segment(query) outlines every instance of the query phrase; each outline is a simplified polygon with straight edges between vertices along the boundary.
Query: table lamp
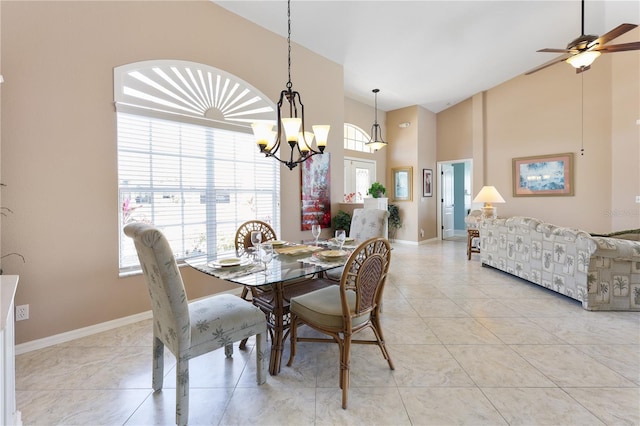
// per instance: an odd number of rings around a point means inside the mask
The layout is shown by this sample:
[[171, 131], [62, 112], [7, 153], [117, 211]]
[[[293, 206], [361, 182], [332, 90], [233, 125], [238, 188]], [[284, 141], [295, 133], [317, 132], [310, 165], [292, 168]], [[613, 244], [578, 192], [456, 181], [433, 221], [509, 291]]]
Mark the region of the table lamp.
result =
[[492, 203], [502, 203], [506, 202], [494, 186], [484, 186], [474, 199], [473, 202], [476, 203], [483, 202], [484, 204], [482, 211], [483, 218], [487, 219], [496, 218], [496, 208], [492, 206]]

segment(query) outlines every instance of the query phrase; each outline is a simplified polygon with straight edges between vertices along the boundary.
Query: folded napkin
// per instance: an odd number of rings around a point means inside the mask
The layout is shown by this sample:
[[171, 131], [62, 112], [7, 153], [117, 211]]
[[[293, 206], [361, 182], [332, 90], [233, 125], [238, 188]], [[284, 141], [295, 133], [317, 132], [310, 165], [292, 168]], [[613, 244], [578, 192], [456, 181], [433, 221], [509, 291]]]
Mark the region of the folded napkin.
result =
[[264, 265], [258, 264], [250, 264], [245, 266], [211, 269], [213, 275], [219, 278], [224, 279], [231, 279], [240, 277], [263, 271], [264, 269]]

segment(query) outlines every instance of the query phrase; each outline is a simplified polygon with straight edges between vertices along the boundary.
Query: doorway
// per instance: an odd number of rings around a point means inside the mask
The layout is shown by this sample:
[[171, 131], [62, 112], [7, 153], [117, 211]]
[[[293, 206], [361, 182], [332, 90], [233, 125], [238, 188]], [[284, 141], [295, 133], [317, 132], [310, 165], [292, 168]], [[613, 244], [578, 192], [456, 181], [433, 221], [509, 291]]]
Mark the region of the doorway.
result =
[[439, 206], [439, 237], [443, 240], [466, 240], [466, 226], [465, 219], [471, 206], [472, 170], [472, 159], [454, 161], [438, 162], [438, 173], [440, 177], [440, 183], [439, 187], [441, 196], [438, 198]]
[[367, 160], [345, 157], [344, 162], [344, 193], [347, 194], [356, 193], [353, 202], [359, 203], [363, 203], [363, 199], [370, 187], [372, 183], [376, 181], [376, 162], [372, 160]]

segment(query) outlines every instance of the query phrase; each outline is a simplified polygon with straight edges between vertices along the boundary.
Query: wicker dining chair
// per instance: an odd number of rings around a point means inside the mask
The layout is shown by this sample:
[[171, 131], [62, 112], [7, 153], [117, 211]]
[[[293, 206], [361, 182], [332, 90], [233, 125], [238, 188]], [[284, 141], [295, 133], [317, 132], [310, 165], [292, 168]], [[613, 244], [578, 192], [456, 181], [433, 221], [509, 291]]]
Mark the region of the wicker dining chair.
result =
[[[238, 256], [242, 256], [248, 249], [253, 247], [253, 244], [251, 240], [251, 235], [252, 231], [260, 231], [262, 234], [262, 242], [272, 241], [277, 239], [275, 232], [269, 224], [265, 222], [257, 220], [252, 220], [242, 223], [236, 232], [234, 242], [235, 240], [235, 249]], [[248, 300], [247, 297], [250, 290], [249, 288], [245, 286], [242, 291], [241, 298]]]
[[277, 240], [276, 234], [272, 227], [268, 223], [258, 220], [251, 220], [243, 223], [240, 226], [237, 230], [235, 236], [235, 249], [239, 257], [249, 248], [253, 247], [251, 240], [251, 235], [252, 231], [260, 231], [262, 234], [262, 242]]
[[154, 391], [162, 390], [164, 374], [164, 345], [176, 356], [176, 422], [179, 426], [188, 424], [189, 404], [189, 359], [224, 347], [226, 356], [231, 357], [234, 343], [255, 335], [256, 343], [257, 383], [261, 384], [265, 383], [268, 369], [268, 352], [266, 346], [267, 323], [264, 313], [258, 308], [236, 296], [225, 294], [216, 295], [189, 302], [186, 293], [180, 272], [172, 250], [164, 235], [152, 225], [140, 222], [134, 222], [124, 226], [124, 233], [133, 240], [149, 291], [153, 316], [153, 347], [152, 386]]
[[[385, 344], [380, 322], [380, 308], [390, 260], [391, 247], [387, 239], [379, 237], [370, 239], [362, 243], [352, 252], [345, 265], [340, 284], [326, 287], [303, 295], [291, 298], [290, 303], [291, 322], [290, 337], [290, 357], [287, 365], [291, 366], [295, 355], [297, 342], [335, 342], [340, 346], [340, 386], [342, 390], [342, 408], [347, 409], [347, 402], [349, 382], [351, 344], [376, 344], [380, 349], [389, 366], [393, 370], [394, 366]], [[304, 324], [332, 338], [301, 337], [297, 336], [297, 329], [300, 324]], [[375, 340], [354, 340], [352, 335], [369, 327], [373, 332]]]

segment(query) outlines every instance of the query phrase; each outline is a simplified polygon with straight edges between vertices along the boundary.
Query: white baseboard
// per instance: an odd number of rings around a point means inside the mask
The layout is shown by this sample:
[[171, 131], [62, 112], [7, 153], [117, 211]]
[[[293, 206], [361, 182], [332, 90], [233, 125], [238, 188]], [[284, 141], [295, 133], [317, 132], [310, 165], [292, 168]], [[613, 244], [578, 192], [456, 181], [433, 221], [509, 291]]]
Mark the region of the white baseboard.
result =
[[129, 325], [147, 319], [152, 318], [152, 311], [148, 311], [141, 313], [93, 325], [43, 338], [16, 345], [14, 354], [18, 355], [73, 340], [106, 331], [123, 326]]
[[400, 240], [396, 239], [392, 240], [392, 244], [407, 245], [411, 245], [416, 246], [426, 244], [430, 242], [437, 241], [439, 241], [439, 238], [435, 237], [436, 238], [425, 239], [427, 240], [416, 241]]
[[[15, 346], [15, 354], [18, 355], [37, 350], [76, 339], [86, 337], [95, 334], [131, 324], [148, 319], [152, 318], [152, 310], [141, 313], [77, 329], [47, 337], [19, 344]], [[239, 295], [241, 291], [240, 286], [239, 289], [234, 289], [229, 291], [218, 293], [220, 294], [225, 293]]]

